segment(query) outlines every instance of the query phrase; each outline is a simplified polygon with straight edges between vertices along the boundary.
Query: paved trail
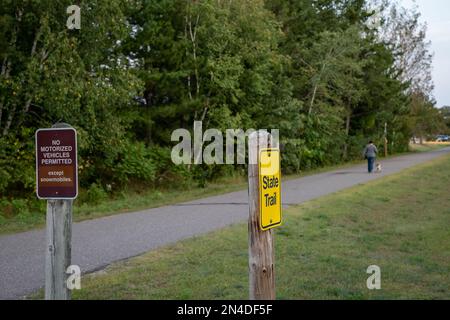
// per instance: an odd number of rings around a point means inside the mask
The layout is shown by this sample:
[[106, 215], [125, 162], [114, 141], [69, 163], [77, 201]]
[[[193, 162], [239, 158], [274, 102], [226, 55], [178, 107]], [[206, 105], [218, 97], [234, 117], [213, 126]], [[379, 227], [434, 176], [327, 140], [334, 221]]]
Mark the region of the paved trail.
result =
[[[72, 263], [80, 266], [83, 272], [89, 272], [103, 267], [113, 262], [141, 254], [161, 246], [194, 236], [199, 235], [243, 221], [248, 218], [247, 191], [240, 191], [174, 205], [112, 216], [77, 223], [73, 224]], [[0, 299], [18, 299], [42, 287], [44, 283], [44, 261], [45, 229], [10, 235], [0, 236]], [[450, 147], [436, 151], [402, 156], [383, 161], [383, 173], [370, 175], [366, 173], [366, 165], [360, 165], [283, 182], [282, 189], [283, 205], [297, 204], [359, 184], [385, 176], [450, 153]]]

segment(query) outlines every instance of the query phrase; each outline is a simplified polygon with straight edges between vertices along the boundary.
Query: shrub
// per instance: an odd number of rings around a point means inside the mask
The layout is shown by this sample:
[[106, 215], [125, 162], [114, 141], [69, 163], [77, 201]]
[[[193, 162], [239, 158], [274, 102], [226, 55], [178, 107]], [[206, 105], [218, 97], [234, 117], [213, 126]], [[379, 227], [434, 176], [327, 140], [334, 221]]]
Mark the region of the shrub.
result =
[[108, 197], [107, 193], [100, 184], [94, 183], [93, 183], [80, 199], [83, 202], [85, 202], [93, 204], [97, 204]]
[[157, 166], [149, 149], [142, 143], [127, 143], [123, 148], [119, 154], [117, 163], [114, 166], [113, 171], [115, 175], [115, 179], [121, 184], [125, 184], [131, 179], [137, 179], [144, 182], [151, 182], [155, 180], [156, 176]]
[[11, 202], [13, 209], [13, 214], [17, 219], [18, 220], [24, 222], [29, 221], [32, 216], [30, 213], [27, 200], [21, 199], [15, 199], [11, 201]]
[[14, 212], [13, 207], [10, 201], [6, 199], [0, 199], [0, 216], [4, 217], [5, 218], [9, 218], [13, 216]]
[[171, 155], [171, 149], [157, 146], [153, 146], [149, 148], [149, 154], [154, 164], [156, 169], [155, 174], [155, 178], [154, 182], [159, 186], [165, 186], [163, 185], [172, 186], [183, 187], [187, 185], [191, 179], [193, 174], [191, 169], [190, 171], [187, 165], [176, 165], [172, 162]]

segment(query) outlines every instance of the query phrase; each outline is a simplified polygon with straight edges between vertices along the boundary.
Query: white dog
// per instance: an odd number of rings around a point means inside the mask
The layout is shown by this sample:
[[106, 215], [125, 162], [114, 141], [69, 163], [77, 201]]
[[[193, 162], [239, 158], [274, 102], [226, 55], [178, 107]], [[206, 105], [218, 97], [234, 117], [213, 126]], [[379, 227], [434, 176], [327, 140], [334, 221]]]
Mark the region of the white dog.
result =
[[381, 163], [377, 163], [376, 166], [375, 171], [376, 173], [380, 173], [382, 172], [382, 168]]

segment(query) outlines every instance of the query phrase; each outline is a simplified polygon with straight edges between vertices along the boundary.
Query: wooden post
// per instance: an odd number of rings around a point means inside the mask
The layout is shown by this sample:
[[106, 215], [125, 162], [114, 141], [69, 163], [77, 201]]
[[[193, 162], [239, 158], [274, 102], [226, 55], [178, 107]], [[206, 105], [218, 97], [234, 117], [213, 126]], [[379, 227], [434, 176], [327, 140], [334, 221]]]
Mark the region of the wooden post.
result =
[[[70, 300], [71, 296], [71, 292], [67, 287], [67, 281], [68, 275], [66, 272], [71, 263], [72, 218], [73, 200], [56, 199], [47, 201], [46, 224], [46, 245], [45, 268], [45, 300]], [[54, 128], [71, 128], [70, 124], [58, 123], [52, 126]]]
[[274, 255], [273, 229], [262, 231], [260, 225], [259, 176], [259, 170], [258, 166], [259, 156], [259, 149], [270, 146], [271, 142], [271, 137], [269, 133], [265, 131], [258, 131], [249, 135], [249, 160], [248, 171], [249, 193], [249, 220], [248, 224], [249, 258], [249, 298], [252, 300], [271, 300], [275, 299]]
[[387, 131], [387, 122], [385, 122], [384, 135], [384, 154], [386, 158], [388, 155], [388, 148]]
[[385, 136], [384, 147], [384, 152], [386, 158], [388, 155], [388, 141], [386, 137]]
[[47, 207], [46, 226], [47, 236], [46, 243], [45, 276], [45, 300], [70, 300], [70, 290], [68, 290], [66, 282], [68, 277], [66, 270], [71, 264], [71, 245], [72, 223], [72, 200], [47, 200]]

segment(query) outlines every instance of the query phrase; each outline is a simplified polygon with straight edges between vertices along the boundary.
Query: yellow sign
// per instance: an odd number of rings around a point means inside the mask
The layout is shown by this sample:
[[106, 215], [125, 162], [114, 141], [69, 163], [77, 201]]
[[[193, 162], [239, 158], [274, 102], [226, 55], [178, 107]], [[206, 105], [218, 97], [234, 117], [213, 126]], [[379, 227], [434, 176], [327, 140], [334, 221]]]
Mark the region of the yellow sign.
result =
[[280, 161], [280, 154], [279, 149], [272, 148], [260, 149], [259, 160], [259, 174], [260, 206], [260, 226], [262, 230], [267, 230], [275, 227], [281, 225], [281, 184]]

